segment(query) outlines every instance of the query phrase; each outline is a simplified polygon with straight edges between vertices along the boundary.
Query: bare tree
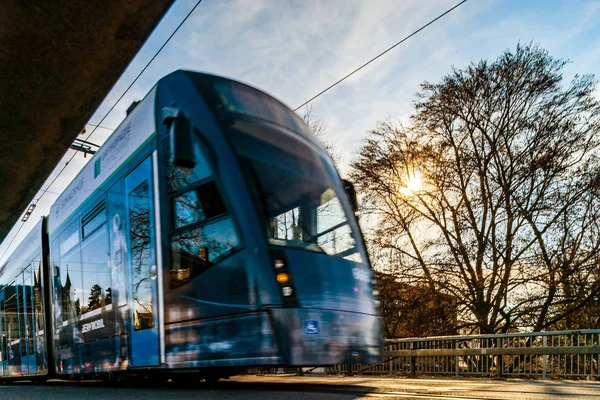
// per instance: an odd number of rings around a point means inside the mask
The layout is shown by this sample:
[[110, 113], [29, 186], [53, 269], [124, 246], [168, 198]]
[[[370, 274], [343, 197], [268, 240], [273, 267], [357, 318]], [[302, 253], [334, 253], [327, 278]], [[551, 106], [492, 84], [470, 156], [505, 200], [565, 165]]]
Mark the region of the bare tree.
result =
[[309, 127], [321, 142], [327, 152], [335, 164], [337, 165], [339, 161], [340, 157], [335, 151], [335, 145], [333, 141], [327, 137], [326, 126], [322, 120], [312, 112], [312, 106], [305, 107], [303, 114], [301, 116]]
[[464, 69], [455, 69], [438, 83], [423, 83], [416, 104], [416, 111], [408, 127], [383, 121], [371, 132], [352, 168], [352, 178], [365, 196], [367, 211], [379, 216], [379, 223], [371, 242], [373, 251], [385, 255], [385, 262], [395, 267], [403, 279], [428, 285], [430, 289], [456, 298], [462, 306], [461, 319], [468, 325], [487, 333], [523, 328], [538, 330], [549, 328], [586, 306], [600, 294], [597, 262], [600, 252], [598, 138], [600, 131], [600, 105], [593, 95], [596, 83], [591, 75], [577, 76], [566, 86], [561, 75], [565, 61], [554, 59], [538, 45], [518, 45], [515, 52], [506, 51], [494, 62], [481, 61]]
[[410, 284], [400, 281], [395, 273], [376, 272], [376, 276], [380, 293], [379, 297], [381, 302], [380, 310], [384, 321], [383, 327], [386, 338], [417, 337], [452, 335], [458, 334], [457, 307], [455, 298], [437, 292], [422, 284]]

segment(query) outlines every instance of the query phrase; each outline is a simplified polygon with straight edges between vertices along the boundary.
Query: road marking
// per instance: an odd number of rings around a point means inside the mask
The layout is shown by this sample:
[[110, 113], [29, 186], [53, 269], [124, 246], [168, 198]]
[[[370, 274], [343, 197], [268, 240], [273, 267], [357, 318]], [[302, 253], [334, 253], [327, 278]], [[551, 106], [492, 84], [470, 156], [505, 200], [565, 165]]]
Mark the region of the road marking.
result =
[[455, 400], [492, 400], [489, 398], [476, 397], [456, 396], [450, 396], [427, 394], [418, 393], [398, 392], [380, 392], [378, 393], [369, 393], [364, 395], [364, 397], [387, 397], [410, 398], [421, 398], [432, 399]]
[[396, 388], [404, 391], [407, 390], [438, 390], [449, 391], [456, 390], [460, 391], [467, 390], [477, 390], [477, 388], [489, 387], [492, 386], [488, 384], [486, 385], [478, 385], [480, 386], [472, 385], [470, 387], [462, 386], [436, 386], [432, 387], [425, 384], [419, 385], [414, 385], [397, 384], [393, 385], [388, 385], [389, 388], [395, 387]]

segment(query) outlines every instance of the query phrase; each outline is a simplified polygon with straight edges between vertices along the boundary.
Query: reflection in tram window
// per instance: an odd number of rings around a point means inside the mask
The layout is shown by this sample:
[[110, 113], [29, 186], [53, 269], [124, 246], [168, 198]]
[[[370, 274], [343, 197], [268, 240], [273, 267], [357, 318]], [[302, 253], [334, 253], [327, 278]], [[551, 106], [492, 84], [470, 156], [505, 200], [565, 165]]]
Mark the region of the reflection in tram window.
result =
[[82, 235], [85, 240], [88, 236], [92, 233], [106, 222], [106, 212], [104, 208], [104, 202], [102, 202], [101, 205], [90, 213], [92, 215], [82, 218]]
[[361, 259], [355, 240], [355, 234], [350, 225], [335, 188], [333, 171], [313, 149], [291, 136], [278, 141], [266, 135], [244, 133], [233, 131], [231, 136], [236, 150], [240, 156], [244, 170], [262, 207], [268, 223], [270, 242], [275, 245], [292, 246], [349, 259], [360, 263]]
[[[44, 337], [39, 338], [43, 341], [38, 343], [39, 326], [44, 326], [43, 321], [37, 321], [44, 318], [42, 299], [43, 295], [42, 258], [41, 254], [29, 254], [18, 248], [15, 256], [11, 256], [0, 276], [0, 376], [20, 376], [47, 372], [47, 363], [44, 359], [45, 348]], [[12, 282], [8, 284], [8, 277], [12, 278]], [[2, 274], [7, 269], [12, 272]]]
[[33, 332], [32, 328], [33, 318], [32, 320], [33, 312], [33, 286], [31, 265], [30, 263], [23, 272], [23, 276], [22, 297], [23, 295], [22, 313], [20, 317], [23, 322], [24, 327], [22, 334], [24, 344], [22, 350], [22, 354], [24, 355], [33, 353]]
[[226, 210], [225, 206], [214, 181], [210, 181], [194, 189], [188, 191], [178, 196], [174, 197], [173, 202], [175, 229], [180, 228], [208, 219], [224, 214]]
[[127, 249], [127, 221], [125, 209], [125, 202], [121, 199], [123, 195], [121, 185], [119, 184], [114, 186], [109, 193], [109, 197], [110, 211], [108, 220], [110, 241], [110, 252], [111, 280], [110, 293], [107, 288], [106, 295], [108, 299], [110, 294], [110, 303], [116, 307], [127, 304], [127, 282], [129, 253]]
[[112, 302], [110, 294], [110, 272], [108, 262], [108, 235], [105, 224], [103, 227], [97, 230], [90, 236], [85, 239], [81, 247], [82, 259], [83, 283], [83, 291], [85, 295], [85, 305], [83, 308], [83, 314], [100, 308]]
[[79, 243], [79, 224], [77, 220], [68, 226], [62, 233], [59, 238], [60, 248], [60, 254], [61, 258], [64, 255]]
[[14, 282], [5, 288], [6, 298], [5, 308], [6, 314], [6, 335], [7, 347], [6, 351], [9, 371], [9, 375], [13, 375], [17, 374], [17, 365], [20, 365], [20, 347], [17, 312], [18, 308], [17, 301], [17, 287]]
[[178, 196], [173, 199], [174, 205], [174, 212], [175, 216], [174, 220], [175, 224], [175, 228], [180, 228], [200, 221], [206, 219], [205, 215], [198, 196], [198, 192], [194, 190], [190, 190]]
[[212, 174], [211, 169], [206, 159], [202, 153], [200, 144], [197, 138], [194, 141], [194, 152], [196, 165], [193, 169], [184, 168], [173, 165], [170, 161], [169, 139], [165, 141], [165, 147], [167, 170], [167, 182], [168, 192], [174, 192], [200, 181], [208, 177]]
[[74, 321], [82, 314], [82, 307], [85, 307], [85, 300], [83, 296], [83, 280], [81, 268], [81, 257], [80, 248], [77, 246], [65, 255], [61, 256], [60, 263], [62, 294], [61, 302], [62, 310], [62, 321]]
[[[350, 251], [353, 256], [359, 256], [359, 253], [355, 253], [351, 251], [354, 248], [355, 244], [350, 225], [346, 223], [345, 213], [339, 200], [330, 188], [321, 195], [321, 205], [317, 207], [316, 213], [317, 219], [318, 245], [328, 254], [346, 254]], [[360, 257], [357, 258], [352, 260], [360, 263]], [[349, 253], [345, 258], [351, 258]]]
[[35, 347], [37, 371], [39, 373], [47, 370], [47, 363], [45, 355], [44, 340], [44, 331], [45, 327], [44, 314], [43, 285], [42, 265], [39, 254], [37, 258], [38, 260], [34, 268], [34, 325]]
[[17, 291], [18, 317], [19, 322], [18, 326], [19, 328], [17, 332], [18, 336], [21, 346], [21, 355], [25, 355], [27, 348], [26, 325], [26, 321], [23, 317], [26, 313], [26, 305], [24, 301], [25, 300], [24, 295], [23, 276], [24, 275], [20, 274], [17, 279]]
[[[172, 225], [175, 231], [170, 240], [171, 253], [170, 260], [170, 288], [177, 287], [189, 281], [223, 259], [239, 246], [239, 239], [231, 217], [223, 218], [228, 212], [214, 179], [198, 185], [202, 181], [211, 176], [212, 172], [198, 138], [196, 138], [194, 144], [196, 167], [190, 170], [174, 166], [170, 163], [168, 153], [166, 158], [168, 175], [167, 175], [169, 191], [173, 192], [193, 185], [197, 186], [182, 193], [175, 193], [171, 199]], [[167, 152], [169, 146], [166, 141]]]
[[184, 283], [205, 271], [212, 266], [228, 255], [239, 246], [239, 240], [232, 219], [228, 218], [210, 223], [203, 226], [174, 235], [171, 239], [171, 286], [174, 287]]
[[151, 210], [149, 185], [147, 180], [145, 180], [129, 193], [129, 210], [130, 228], [131, 258], [133, 274], [134, 325], [134, 330], [138, 331], [154, 327], [152, 296], [152, 287], [150, 270], [151, 266], [151, 221], [150, 208]]

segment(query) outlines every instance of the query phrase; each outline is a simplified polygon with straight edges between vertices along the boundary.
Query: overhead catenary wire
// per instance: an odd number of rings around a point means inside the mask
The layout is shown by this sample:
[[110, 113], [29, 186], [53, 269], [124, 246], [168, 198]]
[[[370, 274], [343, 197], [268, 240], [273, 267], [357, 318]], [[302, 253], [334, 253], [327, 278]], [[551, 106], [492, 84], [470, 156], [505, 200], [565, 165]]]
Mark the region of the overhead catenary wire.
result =
[[[187, 14], [173, 31], [163, 44], [146, 64], [131, 83], [103, 117], [97, 124], [86, 124], [94, 127], [92, 131], [85, 137], [84, 141], [89, 141], [90, 138], [98, 128], [113, 130], [113, 129], [102, 126], [102, 123], [114, 109], [129, 91], [151, 64], [190, 17], [203, 0], [197, 0], [197, 1]], [[46, 188], [42, 190], [40, 196], [31, 203], [36, 206], [44, 195], [49, 192], [49, 188], [53, 185], [69, 164], [74, 158], [77, 153], [76, 151], [68, 160]], [[0, 258], [2, 260], [26, 222], [22, 222], [21, 225]]]
[[0, 258], [1, 261], [4, 257], [6, 253], [11, 246], [18, 235], [19, 233], [22, 229], [25, 223], [26, 222], [22, 222], [21, 225], [11, 240], [9, 244], [5, 250]]
[[343, 77], [294, 109], [296, 111], [308, 104], [351, 76], [387, 53], [401, 44], [448, 14], [466, 2], [468, 0], [463, 0], [454, 6], [419, 28], [379, 54]]
[[91, 126], [95, 128], [98, 128], [113, 131], [115, 130], [115, 128], [105, 127], [107, 126], [102, 126], [98, 124], [95, 124], [87, 123], [86, 126]]

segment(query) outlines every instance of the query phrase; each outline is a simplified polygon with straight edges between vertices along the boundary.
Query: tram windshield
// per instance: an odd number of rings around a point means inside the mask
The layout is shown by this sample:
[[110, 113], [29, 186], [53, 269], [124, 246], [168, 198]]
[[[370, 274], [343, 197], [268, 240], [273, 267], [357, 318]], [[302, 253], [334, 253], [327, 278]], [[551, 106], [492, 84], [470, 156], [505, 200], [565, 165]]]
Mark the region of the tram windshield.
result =
[[356, 240], [357, 228], [352, 216], [348, 215], [341, 201], [346, 201], [335, 171], [313, 148], [294, 135], [285, 134], [281, 131], [267, 132], [264, 126], [261, 130], [260, 125], [250, 124], [242, 129], [232, 129], [230, 136], [252, 190], [266, 217], [269, 240], [272, 245], [295, 247], [344, 258], [361, 263], [361, 254]]

